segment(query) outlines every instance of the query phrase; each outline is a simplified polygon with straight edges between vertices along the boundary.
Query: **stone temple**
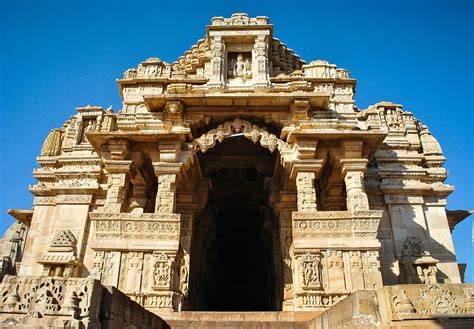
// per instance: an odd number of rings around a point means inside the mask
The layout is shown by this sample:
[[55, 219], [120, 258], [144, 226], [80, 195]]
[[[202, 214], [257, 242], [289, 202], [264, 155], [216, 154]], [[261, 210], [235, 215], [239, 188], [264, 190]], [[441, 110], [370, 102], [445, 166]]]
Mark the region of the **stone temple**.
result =
[[191, 328], [221, 326], [298, 328], [451, 326], [471, 328], [474, 324], [474, 284], [464, 284], [450, 234], [455, 224], [470, 214], [465, 211], [448, 211], [444, 206], [454, 187], [442, 183], [447, 178], [441, 147], [425, 125], [401, 105], [383, 101], [361, 110], [353, 102], [356, 83], [347, 70], [321, 60], [305, 62], [274, 35], [268, 17], [234, 13], [230, 18], [214, 17], [201, 40], [171, 65], [154, 56], [127, 70], [117, 82], [123, 103], [119, 112], [97, 106], [78, 107], [64, 125], [51, 130], [44, 143], [33, 174], [38, 183], [28, 188], [35, 197], [32, 210], [13, 209], [8, 212], [18, 220], [2, 239], [3, 260], [0, 305], [0, 326], [42, 326], [70, 328], [132, 327], [137, 328]]

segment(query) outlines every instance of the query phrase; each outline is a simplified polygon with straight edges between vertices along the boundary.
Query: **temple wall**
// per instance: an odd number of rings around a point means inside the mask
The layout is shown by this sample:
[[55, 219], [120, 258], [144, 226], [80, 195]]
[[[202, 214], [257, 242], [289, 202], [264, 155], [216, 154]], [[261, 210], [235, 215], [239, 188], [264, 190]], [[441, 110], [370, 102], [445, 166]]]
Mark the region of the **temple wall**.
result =
[[56, 207], [51, 205], [42, 206], [40, 205], [35, 205], [30, 229], [30, 233], [27, 238], [25, 245], [25, 253], [24, 253], [20, 268], [19, 275], [39, 275], [42, 271], [42, 265], [38, 264], [38, 260], [46, 250], [48, 246], [48, 239], [50, 232], [51, 223], [55, 217]]
[[[19, 275], [58, 277], [92, 277], [118, 289], [141, 305], [156, 312], [181, 310], [187, 307], [191, 261], [205, 261], [206, 255], [198, 251], [191, 260], [192, 231], [210, 229], [194, 224], [207, 204], [212, 185], [208, 173], [223, 168], [251, 167], [265, 173], [264, 193], [268, 193], [268, 201], [260, 206], [273, 209], [274, 223], [274, 257], [279, 308], [290, 311], [323, 311], [360, 289], [378, 290], [384, 285], [458, 283], [460, 279], [444, 202], [454, 188], [443, 183], [448, 174], [442, 166], [445, 160], [438, 142], [424, 125], [398, 104], [381, 102], [361, 111], [354, 106], [355, 81], [346, 70], [321, 60], [307, 64], [273, 36], [273, 28], [266, 17], [249, 18], [246, 14], [237, 14], [229, 18], [214, 18], [203, 39], [182, 57], [170, 64], [153, 57], [126, 71], [118, 83], [123, 104], [119, 113], [97, 106], [80, 107], [62, 127], [52, 130], [44, 142], [34, 176], [39, 182], [29, 188], [35, 196], [33, 216]], [[272, 162], [270, 173], [261, 157], [249, 153], [250, 147], [242, 147], [237, 163], [221, 154], [211, 163], [200, 162], [200, 156], [226, 140], [237, 137], [257, 145]], [[203, 271], [198, 281], [206, 285], [213, 284]], [[197, 234], [198, 246], [208, 243]]]

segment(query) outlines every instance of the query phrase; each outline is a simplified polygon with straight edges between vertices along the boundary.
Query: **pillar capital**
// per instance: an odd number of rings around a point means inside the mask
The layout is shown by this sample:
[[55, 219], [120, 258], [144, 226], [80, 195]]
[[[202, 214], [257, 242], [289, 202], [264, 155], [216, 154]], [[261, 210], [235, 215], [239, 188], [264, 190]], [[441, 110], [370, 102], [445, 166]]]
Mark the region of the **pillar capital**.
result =
[[340, 162], [342, 174], [344, 176], [350, 171], [356, 171], [365, 172], [368, 161], [367, 159], [359, 159], [355, 158], [357, 159], [341, 159]]
[[132, 165], [132, 160], [104, 160], [103, 162], [106, 170], [110, 173], [129, 173], [130, 170]]
[[324, 163], [324, 159], [312, 159], [310, 160], [294, 160], [291, 164], [290, 176], [291, 180], [296, 178], [298, 173], [303, 172], [310, 172], [314, 173], [316, 179], [318, 177], [321, 169]]

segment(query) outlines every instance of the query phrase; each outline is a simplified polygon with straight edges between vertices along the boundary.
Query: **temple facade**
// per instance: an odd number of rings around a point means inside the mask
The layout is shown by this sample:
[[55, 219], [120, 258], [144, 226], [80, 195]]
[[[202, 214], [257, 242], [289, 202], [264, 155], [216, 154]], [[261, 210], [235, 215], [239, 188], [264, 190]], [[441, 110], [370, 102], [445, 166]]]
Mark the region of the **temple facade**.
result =
[[354, 103], [356, 81], [347, 70], [322, 60], [306, 62], [273, 35], [273, 27], [267, 17], [236, 14], [229, 18], [213, 17], [203, 38], [173, 64], [152, 57], [127, 70], [117, 81], [123, 107], [117, 111], [96, 106], [78, 107], [64, 125], [51, 130], [44, 143], [33, 174], [38, 183], [28, 188], [34, 196], [33, 210], [10, 210], [11, 214], [23, 223], [26, 237], [21, 259], [16, 260], [15, 276], [5, 276], [2, 287], [1, 313], [28, 313], [34, 300], [25, 301], [25, 287], [36, 293], [31, 276], [40, 281], [51, 278], [51, 287], [65, 285], [63, 291], [74, 291], [67, 297], [56, 297], [61, 290], [51, 288], [52, 296], [37, 312], [42, 316], [67, 309], [61, 303], [77, 304], [76, 319], [86, 307], [81, 303], [88, 290], [81, 280], [114, 287], [143, 308], [166, 318], [166, 314], [187, 311], [325, 311], [359, 291], [384, 291], [392, 320], [440, 314], [472, 315], [474, 305], [473, 286], [462, 283], [451, 235], [452, 226], [463, 216], [446, 211], [446, 200], [454, 188], [442, 182], [447, 178], [441, 146], [425, 125], [401, 105], [384, 101], [361, 110]]

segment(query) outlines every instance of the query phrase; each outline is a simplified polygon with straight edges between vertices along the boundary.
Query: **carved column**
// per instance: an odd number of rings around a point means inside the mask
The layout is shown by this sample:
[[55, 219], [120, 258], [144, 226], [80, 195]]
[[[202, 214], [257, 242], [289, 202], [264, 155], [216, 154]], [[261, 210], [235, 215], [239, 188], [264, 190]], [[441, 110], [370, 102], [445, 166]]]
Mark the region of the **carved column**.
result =
[[317, 202], [316, 191], [314, 185], [315, 173], [313, 172], [298, 172], [296, 178], [297, 195], [298, 211], [316, 211], [316, 200]]
[[131, 160], [108, 160], [104, 161], [105, 167], [108, 173], [107, 190], [107, 194], [105, 208], [107, 212], [119, 213], [123, 211], [123, 209], [128, 190], [129, 182], [129, 175], [130, 169], [132, 162]]
[[175, 213], [176, 209], [176, 174], [172, 173], [162, 173], [157, 170], [156, 174], [158, 178], [158, 187], [156, 196], [155, 207], [155, 213], [164, 213], [168, 214]]
[[[364, 174], [363, 169], [347, 169], [343, 170], [344, 180], [346, 187], [346, 199], [347, 209], [351, 211], [369, 210], [368, 198], [365, 191], [364, 182]], [[365, 161], [363, 166], [365, 169]]]
[[224, 44], [221, 36], [212, 36], [211, 39], [211, 75], [208, 84], [209, 88], [213, 89], [214, 88], [220, 88], [224, 86]]
[[269, 71], [268, 50], [267, 35], [258, 35], [255, 40], [253, 61], [254, 65], [254, 86], [262, 88], [268, 87], [269, 83]]
[[364, 180], [364, 174], [366, 167], [367, 159], [362, 158], [363, 141], [343, 141], [343, 158], [340, 160], [342, 173], [346, 187], [346, 198], [347, 210], [352, 211], [369, 210], [368, 198], [365, 191]]

